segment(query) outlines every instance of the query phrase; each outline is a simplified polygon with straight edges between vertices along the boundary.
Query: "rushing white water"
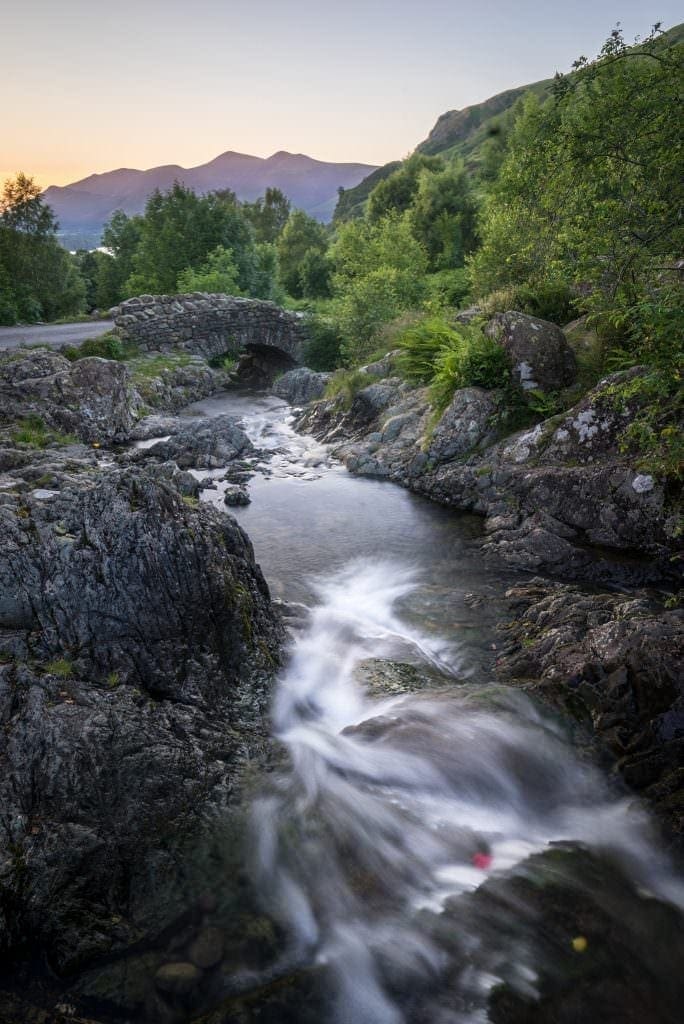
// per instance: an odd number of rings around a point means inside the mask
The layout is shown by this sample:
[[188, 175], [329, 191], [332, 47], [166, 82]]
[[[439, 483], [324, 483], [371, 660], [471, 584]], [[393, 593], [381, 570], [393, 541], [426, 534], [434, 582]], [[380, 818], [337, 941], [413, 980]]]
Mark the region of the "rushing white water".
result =
[[[339, 1024], [401, 1024], [408, 991], [437, 981], [450, 958], [434, 935], [435, 913], [450, 907], [458, 937], [458, 1000], [439, 1016], [440, 1024], [485, 1021], [488, 990], [502, 978], [533, 994], [536, 972], [524, 907], [505, 918], [510, 940], [503, 945], [492, 940], [498, 924], [459, 900], [493, 876], [501, 875], [554, 842], [571, 841], [591, 848], [639, 887], [682, 906], [684, 897], [666, 862], [653, 848], [645, 815], [630, 801], [611, 794], [598, 771], [575, 757], [558, 727], [543, 717], [522, 694], [459, 685], [464, 669], [458, 649], [404, 624], [396, 606], [416, 584], [415, 574], [399, 564], [367, 561], [350, 565], [317, 587], [319, 599], [280, 679], [273, 713], [275, 732], [289, 752], [290, 765], [254, 807], [255, 871], [270, 912], [281, 920], [300, 949], [327, 967], [336, 987], [336, 1013]], [[436, 693], [371, 701], [355, 680], [355, 668], [368, 656], [417, 660], [441, 671], [448, 686]]]
[[[289, 407], [273, 397], [225, 395], [202, 402], [191, 410], [206, 415], [235, 413], [264, 457], [249, 485], [253, 504], [237, 510], [274, 594], [310, 607], [308, 622], [297, 634], [273, 706], [274, 731], [287, 750], [286, 767], [272, 778], [253, 807], [253, 872], [267, 912], [280, 921], [292, 941], [282, 963], [318, 965], [324, 994], [334, 989], [334, 1009], [319, 1018], [337, 1024], [481, 1024], [498, 981], [532, 999], [560, 970], [561, 992], [569, 976], [562, 973], [574, 935], [561, 917], [599, 929], [590, 939], [588, 956], [626, 949], [663, 988], [676, 973], [677, 943], [665, 927], [661, 940], [649, 914], [653, 895], [682, 907], [684, 896], [638, 802], [615, 792], [600, 770], [573, 752], [562, 727], [517, 690], [491, 683], [498, 636], [493, 627], [505, 613], [505, 579], [487, 567], [469, 542], [481, 526], [391, 485], [349, 476], [317, 441], [294, 433]], [[418, 694], [373, 698], [362, 691], [363, 660], [370, 658], [409, 662], [425, 669], [426, 685]], [[669, 987], [669, 1007], [662, 1020], [675, 1021], [679, 1002]], [[202, 498], [224, 507], [221, 481]], [[590, 999], [584, 1021], [604, 1019]], [[601, 953], [600, 927], [608, 927], [614, 936]], [[539, 892], [550, 880], [551, 895], [535, 900], [529, 889]], [[320, 1020], [302, 1005], [302, 1021]], [[591, 909], [573, 916], [573, 902]]]

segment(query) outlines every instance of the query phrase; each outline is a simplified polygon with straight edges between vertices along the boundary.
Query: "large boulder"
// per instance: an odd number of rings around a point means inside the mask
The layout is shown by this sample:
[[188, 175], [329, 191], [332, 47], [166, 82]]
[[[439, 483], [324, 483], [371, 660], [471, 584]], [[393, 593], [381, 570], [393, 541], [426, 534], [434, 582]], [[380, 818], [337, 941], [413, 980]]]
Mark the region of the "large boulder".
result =
[[[208, 506], [189, 507], [173, 488], [142, 472], [111, 470], [58, 493], [28, 494], [0, 508], [3, 543], [0, 553], [0, 808], [0, 946], [6, 964], [30, 937], [33, 958], [45, 954], [52, 969], [62, 973], [162, 933], [187, 896], [187, 856], [200, 857], [211, 816], [221, 812], [229, 845], [237, 841], [228, 816], [244, 778], [265, 753], [268, 731], [266, 712], [273, 666], [278, 656], [280, 628], [248, 540], [232, 518]], [[195, 896], [209, 883], [207, 873], [193, 884]], [[213, 881], [223, 889], [226, 877]]]
[[540, 389], [546, 392], [557, 391], [572, 384], [576, 376], [576, 362], [574, 354], [562, 330], [553, 323], [515, 311], [508, 311], [494, 316], [485, 327], [485, 333], [501, 345], [509, 357], [514, 377], [524, 390]]
[[326, 386], [332, 375], [331, 373], [317, 372], [304, 367], [291, 370], [283, 374], [274, 381], [271, 389], [274, 395], [283, 399], [296, 406], [302, 406], [322, 397]]
[[88, 357], [72, 363], [57, 353], [41, 349], [12, 352], [0, 356], [0, 419], [10, 423], [35, 416], [52, 429], [77, 435], [81, 440], [89, 442], [107, 442], [125, 439], [134, 424], [140, 401], [130, 384], [130, 376], [126, 367], [121, 363], [96, 357]]
[[253, 454], [255, 449], [236, 418], [226, 414], [214, 417], [189, 420], [166, 440], [161, 440], [140, 452], [139, 457], [154, 457], [166, 460], [173, 460], [181, 468], [191, 467], [209, 469], [220, 468], [237, 458]]

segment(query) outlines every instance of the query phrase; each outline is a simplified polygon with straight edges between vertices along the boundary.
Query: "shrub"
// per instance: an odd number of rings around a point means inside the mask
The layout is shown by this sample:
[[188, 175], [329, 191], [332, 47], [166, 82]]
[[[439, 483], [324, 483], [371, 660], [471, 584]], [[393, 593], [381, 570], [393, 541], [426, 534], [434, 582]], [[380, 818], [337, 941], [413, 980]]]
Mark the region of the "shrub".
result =
[[545, 281], [538, 283], [531, 283], [506, 286], [490, 293], [480, 300], [478, 304], [485, 315], [490, 316], [496, 313], [515, 310], [562, 325], [571, 320], [575, 312], [573, 304], [573, 293], [567, 285], [557, 282]]
[[337, 370], [328, 383], [324, 393], [326, 398], [339, 398], [341, 403], [345, 408], [349, 408], [357, 392], [372, 383], [372, 379], [369, 375], [358, 370]]
[[122, 361], [133, 357], [137, 352], [136, 346], [125, 345], [119, 338], [112, 334], [106, 334], [94, 339], [88, 339], [79, 346], [66, 346], [62, 349], [62, 353], [69, 361], [76, 361], [83, 358], [94, 356], [117, 361]]
[[506, 354], [496, 341], [486, 336], [476, 327], [468, 326], [452, 332], [450, 337], [437, 353], [430, 391], [431, 402], [438, 409], [445, 409], [457, 389], [468, 387], [479, 387], [487, 389], [506, 388], [510, 383], [510, 368]]
[[466, 268], [460, 267], [454, 269], [444, 270], [428, 275], [426, 282], [428, 290], [428, 303], [437, 308], [453, 307], [457, 308], [467, 301], [470, 287]]
[[64, 679], [71, 677], [73, 674], [73, 667], [70, 661], [62, 658], [45, 663], [44, 668], [45, 672], [51, 675], [54, 675]]
[[397, 359], [397, 369], [410, 383], [425, 384], [431, 380], [435, 371], [435, 363], [438, 353], [458, 337], [455, 331], [443, 320], [436, 317], [419, 320], [403, 332], [397, 340], [401, 352]]
[[339, 327], [332, 319], [323, 317], [319, 315], [314, 315], [307, 319], [307, 339], [303, 351], [305, 365], [316, 371], [331, 371], [339, 367], [342, 361], [341, 348], [342, 341]]

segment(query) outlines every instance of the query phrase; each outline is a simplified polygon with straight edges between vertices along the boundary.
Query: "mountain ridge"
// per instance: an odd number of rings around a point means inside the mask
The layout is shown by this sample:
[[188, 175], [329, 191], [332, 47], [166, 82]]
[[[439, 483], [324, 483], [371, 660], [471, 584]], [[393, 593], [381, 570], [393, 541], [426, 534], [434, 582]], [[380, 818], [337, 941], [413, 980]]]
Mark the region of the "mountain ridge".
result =
[[[482, 158], [482, 146], [488, 139], [513, 123], [515, 105], [524, 94], [534, 93], [542, 102], [551, 95], [554, 77], [512, 87], [484, 100], [459, 109], [453, 109], [439, 115], [427, 137], [415, 147], [415, 151], [430, 156], [441, 156], [447, 160], [453, 157], [461, 158], [469, 171], [477, 170]], [[333, 216], [334, 221], [340, 222], [362, 216], [370, 192], [375, 185], [401, 166], [402, 161], [393, 161], [373, 170], [368, 177], [341, 195]], [[664, 48], [684, 41], [684, 23], [668, 28], [659, 38], [659, 45]], [[640, 45], [636, 41], [634, 49]]]
[[62, 243], [72, 248], [99, 244], [103, 225], [115, 210], [122, 209], [129, 214], [142, 212], [148, 197], [155, 189], [166, 190], [178, 181], [200, 193], [227, 188], [234, 190], [240, 200], [254, 201], [269, 187], [278, 187], [287, 195], [293, 205], [324, 221], [331, 218], [338, 196], [338, 189], [353, 187], [375, 169], [373, 165], [357, 162], [330, 162], [318, 160], [305, 154], [280, 150], [264, 158], [227, 150], [206, 163], [186, 168], [178, 164], [166, 164], [146, 169], [120, 167], [106, 172], [94, 173], [64, 186], [49, 186], [43, 193], [43, 198], [53, 209], [60, 225], [59, 233]]

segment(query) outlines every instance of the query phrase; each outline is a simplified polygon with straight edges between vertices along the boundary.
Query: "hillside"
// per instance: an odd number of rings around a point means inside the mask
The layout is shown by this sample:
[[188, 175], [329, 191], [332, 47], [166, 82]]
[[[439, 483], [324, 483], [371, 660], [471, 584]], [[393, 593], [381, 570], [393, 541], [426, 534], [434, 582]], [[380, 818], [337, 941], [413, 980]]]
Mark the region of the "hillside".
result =
[[50, 186], [42, 196], [54, 210], [60, 225], [60, 239], [67, 248], [90, 247], [99, 244], [102, 226], [115, 210], [122, 209], [129, 214], [140, 213], [153, 189], [167, 190], [177, 180], [200, 193], [225, 188], [235, 191], [239, 199], [251, 201], [262, 195], [267, 187], [279, 187], [296, 207], [303, 209], [321, 221], [330, 220], [338, 197], [338, 188], [351, 188], [376, 169], [371, 165], [356, 163], [331, 163], [317, 160], [302, 154], [278, 152], [266, 159], [229, 151], [204, 164], [189, 169], [173, 164], [144, 170], [123, 168], [100, 174], [94, 174], [66, 186]]
[[[439, 155], [445, 158], [461, 157], [471, 171], [476, 171], [481, 160], [482, 148], [487, 139], [509, 126], [513, 120], [515, 107], [520, 98], [527, 93], [534, 93], [542, 100], [550, 95], [554, 79], [550, 78], [536, 82], [509, 89], [482, 102], [465, 108], [448, 111], [440, 115], [426, 139], [417, 145], [416, 150], [427, 155]], [[357, 185], [341, 194], [334, 215], [334, 220], [343, 221], [362, 215], [365, 203], [374, 186], [387, 177], [398, 167], [399, 163], [395, 161], [375, 170]], [[670, 29], [662, 35], [660, 42], [662, 47], [672, 46], [684, 40], [684, 23]]]

